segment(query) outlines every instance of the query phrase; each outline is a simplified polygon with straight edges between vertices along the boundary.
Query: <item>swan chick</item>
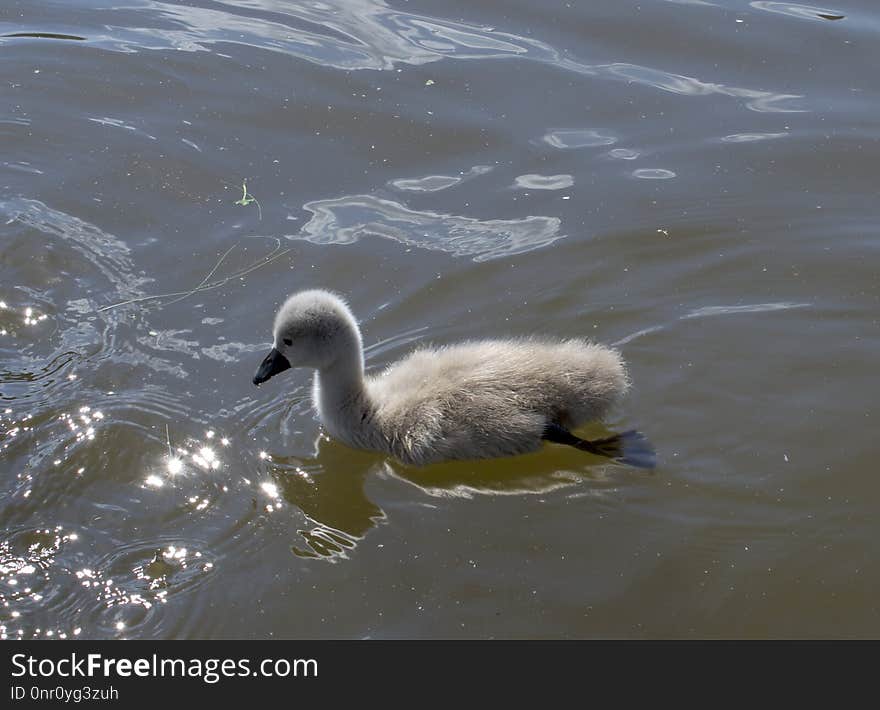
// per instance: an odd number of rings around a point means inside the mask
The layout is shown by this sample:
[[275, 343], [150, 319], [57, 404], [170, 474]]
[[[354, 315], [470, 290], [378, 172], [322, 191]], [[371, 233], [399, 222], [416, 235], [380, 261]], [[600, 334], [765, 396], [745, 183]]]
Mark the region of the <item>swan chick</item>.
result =
[[257, 386], [293, 366], [315, 370], [312, 396], [315, 409], [328, 434], [350, 446], [385, 453], [408, 465], [420, 465], [458, 459], [476, 459], [515, 455], [535, 451], [548, 442], [566, 445], [628, 464], [652, 469], [655, 452], [641, 433], [632, 431], [589, 442], [571, 433], [572, 429], [603, 417], [627, 390], [630, 384], [622, 358], [616, 350], [578, 338], [558, 339], [539, 337], [469, 341], [440, 347], [420, 347], [377, 374], [365, 374], [361, 332], [349, 307], [340, 296], [322, 289], [301, 291], [289, 297], [276, 314], [273, 330], [274, 345], [252, 379]]

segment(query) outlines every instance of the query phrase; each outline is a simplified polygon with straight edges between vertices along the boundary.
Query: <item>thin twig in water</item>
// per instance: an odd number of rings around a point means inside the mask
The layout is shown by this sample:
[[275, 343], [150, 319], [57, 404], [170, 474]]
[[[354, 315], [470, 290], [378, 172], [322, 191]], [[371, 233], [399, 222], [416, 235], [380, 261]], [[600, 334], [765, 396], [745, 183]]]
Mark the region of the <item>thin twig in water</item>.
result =
[[167, 306], [182, 300], [198, 291], [202, 287], [205, 285], [214, 274], [229, 254], [236, 248], [237, 244], [235, 244], [228, 249], [220, 258], [211, 270], [200, 283], [189, 292], [163, 305]]
[[131, 299], [121, 302], [100, 307], [97, 311], [101, 312], [128, 305], [166, 298], [174, 298], [169, 303], [163, 304], [175, 303], [197, 293], [213, 289], [224, 285], [230, 281], [247, 275], [292, 251], [291, 248], [280, 250], [281, 243], [279, 239], [272, 237], [276, 242], [276, 247], [272, 252], [261, 260], [254, 263], [215, 282], [206, 283], [217, 270], [232, 250], [240, 245], [235, 245], [225, 252], [212, 269], [199, 285], [188, 291], [173, 292], [140, 297]]

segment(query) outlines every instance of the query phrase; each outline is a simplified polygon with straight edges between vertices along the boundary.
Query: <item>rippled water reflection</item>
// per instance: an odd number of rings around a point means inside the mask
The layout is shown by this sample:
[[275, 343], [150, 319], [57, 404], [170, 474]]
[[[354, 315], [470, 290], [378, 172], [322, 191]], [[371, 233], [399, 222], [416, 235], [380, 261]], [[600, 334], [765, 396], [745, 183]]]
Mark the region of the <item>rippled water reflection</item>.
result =
[[[873, 474], [878, 285], [875, 272], [877, 112], [873, 54], [880, 18], [873, 4], [852, 0], [832, 8], [777, 2], [714, 3], [691, 0], [544, 5], [476, 3], [257, 0], [183, 3], [37, 2], [0, 7], [4, 83], [0, 266], [0, 634], [5, 638], [547, 636], [875, 636], [876, 478]], [[620, 347], [631, 366], [634, 390], [606, 427], [643, 429], [656, 444], [662, 465], [650, 475], [553, 447], [518, 459], [412, 469], [325, 439], [309, 407], [309, 373], [292, 371], [256, 390], [249, 381], [269, 341], [273, 309], [293, 289], [317, 286], [344, 292], [363, 324], [368, 368], [382, 367], [418, 343], [535, 332], [592, 336]]]
[[455, 256], [473, 256], [475, 261], [514, 255], [546, 246], [559, 239], [560, 219], [547, 216], [529, 216], [522, 219], [507, 220], [503, 219], [481, 220], [471, 217], [409, 209], [401, 203], [368, 195], [358, 195], [307, 203], [302, 206], [314, 215], [298, 234], [290, 236], [294, 239], [305, 239], [316, 244], [352, 244], [364, 236], [379, 236], [396, 241], [404, 245], [448, 252]]

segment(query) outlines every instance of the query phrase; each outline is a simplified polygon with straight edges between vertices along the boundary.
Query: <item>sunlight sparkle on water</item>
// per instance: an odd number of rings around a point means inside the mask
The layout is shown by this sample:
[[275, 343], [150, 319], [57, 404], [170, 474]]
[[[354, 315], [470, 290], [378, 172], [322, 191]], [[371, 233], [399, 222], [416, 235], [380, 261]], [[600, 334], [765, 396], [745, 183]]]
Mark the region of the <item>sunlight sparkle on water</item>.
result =
[[263, 482], [261, 485], [262, 490], [271, 497], [275, 498], [279, 498], [279, 492], [277, 487], [274, 483], [268, 482]]
[[[203, 471], [215, 471], [221, 468], [222, 462], [214, 448], [208, 444], [208, 440], [215, 439], [219, 436], [215, 431], [210, 430], [205, 433], [205, 440], [189, 437], [172, 445], [172, 436], [166, 426], [166, 438], [167, 452], [163, 459], [164, 476], [161, 470], [146, 476], [145, 485], [150, 487], [157, 488], [168, 482], [167, 478], [182, 475], [187, 476], [197, 474], [199, 468]], [[99, 419], [99, 412], [94, 412], [91, 416]], [[227, 438], [223, 438], [222, 442], [228, 442]]]
[[171, 545], [163, 552], [163, 556], [169, 559], [178, 559], [178, 560], [186, 558], [187, 554], [187, 548], [183, 547], [178, 549], [176, 546]]

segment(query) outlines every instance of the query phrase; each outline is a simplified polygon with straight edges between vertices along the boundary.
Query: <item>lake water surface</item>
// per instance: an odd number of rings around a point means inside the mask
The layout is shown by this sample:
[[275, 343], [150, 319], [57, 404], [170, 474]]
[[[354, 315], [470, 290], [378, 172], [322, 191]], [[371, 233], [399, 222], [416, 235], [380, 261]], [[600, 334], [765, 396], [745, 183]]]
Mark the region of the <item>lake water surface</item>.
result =
[[[832, 7], [744, 0], [598, 0], [594, 2], [293, 0], [5, 0], [0, 6], [0, 401], [0, 634], [7, 638], [870, 637], [880, 636], [877, 441], [880, 346], [880, 179], [880, 6], [869, 0], [841, 0]], [[290, 292], [314, 286], [345, 293], [363, 326], [368, 367], [382, 367], [418, 344], [528, 333], [586, 336], [620, 346], [635, 386], [611, 419], [586, 433], [639, 428], [654, 442], [660, 462], [655, 472], [627, 468], [555, 446], [525, 457], [412, 469], [325, 439], [309, 406], [310, 373], [295, 369], [256, 389], [250, 379], [270, 343], [273, 312]]]

